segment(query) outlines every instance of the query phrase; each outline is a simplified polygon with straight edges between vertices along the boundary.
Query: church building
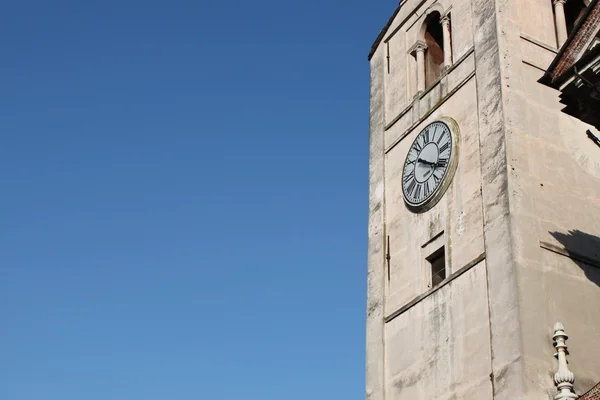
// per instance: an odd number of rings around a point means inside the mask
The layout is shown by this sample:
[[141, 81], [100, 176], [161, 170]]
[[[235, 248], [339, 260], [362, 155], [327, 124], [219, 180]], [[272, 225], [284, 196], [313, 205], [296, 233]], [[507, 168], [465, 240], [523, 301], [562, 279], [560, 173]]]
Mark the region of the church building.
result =
[[451, 400], [582, 399], [600, 399], [600, 354], [600, 143], [593, 103], [600, 66], [598, 39], [600, 8], [598, 0], [402, 0], [376, 39], [370, 53], [370, 106], [366, 393], [366, 400]]

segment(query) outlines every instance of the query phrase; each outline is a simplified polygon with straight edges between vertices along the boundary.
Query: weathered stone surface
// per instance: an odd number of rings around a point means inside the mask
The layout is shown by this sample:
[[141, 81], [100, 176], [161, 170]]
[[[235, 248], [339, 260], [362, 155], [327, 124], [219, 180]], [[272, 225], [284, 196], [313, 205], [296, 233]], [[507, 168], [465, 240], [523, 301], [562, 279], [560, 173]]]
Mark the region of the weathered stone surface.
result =
[[384, 372], [383, 323], [384, 291], [384, 280], [383, 271], [385, 227], [384, 222], [384, 204], [385, 198], [384, 175], [384, 89], [382, 72], [384, 55], [380, 49], [375, 54], [371, 61], [371, 85], [370, 112], [369, 187], [368, 257], [368, 268], [367, 291], [368, 295], [366, 345], [368, 349], [366, 357], [366, 399], [371, 400], [384, 400]]
[[[447, 246], [447, 257], [450, 271], [459, 269], [484, 252], [482, 212], [481, 200], [479, 140], [477, 133], [477, 119], [469, 104], [475, 102], [476, 88], [475, 80], [471, 79], [459, 91], [457, 96], [453, 96], [424, 121], [414, 127], [404, 139], [388, 151], [385, 157], [386, 167], [386, 222], [390, 239], [391, 273], [387, 286], [385, 314], [389, 315], [406, 303], [429, 288], [428, 264], [425, 258], [429, 250], [421, 247], [442, 232], [450, 245]], [[424, 126], [443, 115], [452, 115], [461, 127], [461, 142], [458, 169], [453, 183], [442, 200], [427, 213], [414, 214], [405, 207], [402, 195], [401, 175], [404, 162], [404, 156], [412, 142]], [[405, 265], [413, 268], [404, 268]]]
[[[557, 49], [551, 0], [405, 0], [371, 59], [370, 203], [367, 332], [367, 398], [372, 400], [431, 399], [547, 399], [556, 392], [552, 378], [556, 368], [551, 337], [555, 321], [563, 321], [569, 332], [570, 368], [576, 374], [575, 389], [580, 394], [600, 380], [600, 185], [600, 148], [587, 139], [585, 132], [590, 127], [561, 113], [557, 93], [537, 82]], [[403, 204], [400, 175], [410, 143], [424, 126], [442, 116], [454, 117], [461, 129], [459, 165], [452, 183], [439, 204], [423, 214], [413, 214]], [[423, 21], [431, 7], [451, 12], [453, 66], [433, 85], [417, 95], [416, 63], [407, 50], [419, 39]], [[430, 288], [431, 274], [426, 257], [441, 244], [446, 245], [449, 282], [437, 290]], [[484, 253], [486, 259], [465, 271], [464, 267]], [[385, 260], [387, 235], [390, 239], [390, 271]], [[388, 41], [390, 54], [390, 72], [387, 67]]]
[[387, 386], [387, 398], [395, 399], [414, 398], [424, 399], [428, 398], [443, 399], [457, 398], [477, 400], [490, 397], [491, 385], [488, 372], [490, 366], [488, 309], [486, 299], [486, 281], [485, 262], [481, 262], [447, 286], [442, 288], [387, 324], [385, 335], [386, 342]]

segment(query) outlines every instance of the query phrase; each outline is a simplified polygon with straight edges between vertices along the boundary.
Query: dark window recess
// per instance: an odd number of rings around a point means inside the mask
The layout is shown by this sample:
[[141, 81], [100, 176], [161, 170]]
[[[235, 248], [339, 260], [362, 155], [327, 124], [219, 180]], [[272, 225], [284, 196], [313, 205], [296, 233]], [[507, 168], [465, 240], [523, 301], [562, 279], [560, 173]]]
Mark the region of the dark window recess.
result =
[[431, 271], [432, 281], [431, 283], [432, 287], [438, 286], [441, 283], [446, 279], [445, 256], [445, 251], [444, 246], [431, 255], [427, 259], [431, 266]]
[[427, 45], [426, 58], [426, 87], [428, 87], [434, 83], [440, 76], [443, 68], [444, 56], [443, 29], [440, 20], [440, 13], [434, 12], [428, 16], [426, 22], [427, 26], [424, 37]]
[[579, 19], [582, 15], [586, 9], [586, 6], [583, 0], [568, 0], [564, 7], [565, 17], [567, 28], [567, 32], [570, 34], [574, 28]]

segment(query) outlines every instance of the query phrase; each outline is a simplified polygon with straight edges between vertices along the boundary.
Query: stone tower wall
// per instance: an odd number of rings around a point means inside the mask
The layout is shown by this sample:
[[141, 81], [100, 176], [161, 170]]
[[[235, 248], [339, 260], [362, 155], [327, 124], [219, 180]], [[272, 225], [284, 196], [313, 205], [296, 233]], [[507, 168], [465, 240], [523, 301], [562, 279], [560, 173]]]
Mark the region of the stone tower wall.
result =
[[[558, 94], [536, 82], [557, 51], [551, 0], [408, 0], [404, 1], [371, 58], [370, 206], [367, 332], [367, 399], [378, 400], [446, 398], [469, 399], [547, 398], [555, 390], [551, 378], [554, 368], [551, 339], [553, 322], [561, 319], [572, 334], [570, 359], [580, 392], [600, 379], [600, 311], [600, 268], [590, 266], [600, 262], [600, 204], [600, 150], [585, 138], [586, 126], [560, 113]], [[424, 126], [442, 116], [454, 117], [460, 127], [460, 156], [455, 178], [441, 201], [427, 213], [413, 215], [403, 204], [400, 177], [406, 149]], [[437, 82], [417, 95], [416, 60], [409, 50], [417, 42], [428, 11], [448, 12], [451, 16], [453, 64]], [[442, 243], [446, 247], [448, 279], [439, 287], [431, 288], [425, 256]]]

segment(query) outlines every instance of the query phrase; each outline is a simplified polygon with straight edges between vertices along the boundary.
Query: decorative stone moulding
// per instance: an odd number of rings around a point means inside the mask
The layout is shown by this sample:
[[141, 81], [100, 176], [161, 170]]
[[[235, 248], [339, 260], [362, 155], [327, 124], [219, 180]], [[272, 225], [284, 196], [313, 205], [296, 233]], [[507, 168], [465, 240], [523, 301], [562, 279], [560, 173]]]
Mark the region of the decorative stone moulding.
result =
[[554, 336], [553, 334], [554, 346], [558, 352], [554, 355], [558, 360], [558, 369], [554, 377], [554, 381], [558, 391], [558, 394], [553, 398], [556, 400], [571, 400], [579, 398], [574, 391], [573, 385], [575, 380], [574, 374], [569, 370], [566, 356], [568, 354], [566, 342], [568, 338], [562, 323], [557, 322], [554, 327]]

